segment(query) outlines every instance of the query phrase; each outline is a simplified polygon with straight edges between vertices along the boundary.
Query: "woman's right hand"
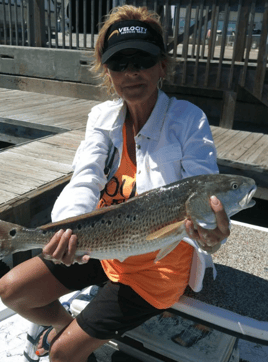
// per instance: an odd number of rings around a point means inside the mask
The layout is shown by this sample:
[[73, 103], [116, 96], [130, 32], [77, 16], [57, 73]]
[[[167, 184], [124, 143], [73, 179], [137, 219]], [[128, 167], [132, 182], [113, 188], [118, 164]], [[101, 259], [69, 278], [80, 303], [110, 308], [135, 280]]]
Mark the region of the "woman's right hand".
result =
[[67, 229], [66, 231], [60, 230], [56, 233], [54, 235], [49, 242], [43, 249], [43, 254], [45, 259], [51, 260], [56, 264], [62, 263], [69, 266], [76, 262], [80, 264], [87, 263], [90, 258], [88, 255], [81, 256], [77, 257], [75, 254], [77, 247], [77, 236], [73, 234], [71, 229]]

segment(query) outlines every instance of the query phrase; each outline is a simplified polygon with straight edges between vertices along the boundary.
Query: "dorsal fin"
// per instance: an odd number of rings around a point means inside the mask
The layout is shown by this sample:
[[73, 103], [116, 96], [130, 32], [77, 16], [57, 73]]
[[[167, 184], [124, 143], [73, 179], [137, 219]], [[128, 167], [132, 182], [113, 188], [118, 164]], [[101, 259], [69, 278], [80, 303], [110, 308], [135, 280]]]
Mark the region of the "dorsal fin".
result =
[[120, 207], [121, 204], [117, 205], [114, 205], [99, 209], [96, 210], [92, 212], [83, 214], [78, 216], [68, 218], [61, 221], [56, 222], [47, 224], [39, 227], [39, 229], [44, 230], [48, 230], [55, 227], [60, 227], [64, 228], [65, 225], [75, 222], [80, 221], [82, 221], [86, 219], [96, 217], [96, 216], [105, 214], [116, 208]]

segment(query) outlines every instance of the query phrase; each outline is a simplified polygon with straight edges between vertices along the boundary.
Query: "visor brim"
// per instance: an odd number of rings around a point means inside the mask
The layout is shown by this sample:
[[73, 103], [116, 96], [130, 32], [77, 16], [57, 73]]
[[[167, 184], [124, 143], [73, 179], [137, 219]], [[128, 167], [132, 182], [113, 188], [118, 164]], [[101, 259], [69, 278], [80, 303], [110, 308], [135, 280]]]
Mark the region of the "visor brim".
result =
[[102, 56], [102, 64], [104, 64], [115, 54], [123, 50], [131, 49], [135, 49], [143, 51], [155, 57], [160, 55], [161, 51], [160, 47], [149, 42], [143, 42], [139, 41], [129, 41], [120, 43], [106, 50]]

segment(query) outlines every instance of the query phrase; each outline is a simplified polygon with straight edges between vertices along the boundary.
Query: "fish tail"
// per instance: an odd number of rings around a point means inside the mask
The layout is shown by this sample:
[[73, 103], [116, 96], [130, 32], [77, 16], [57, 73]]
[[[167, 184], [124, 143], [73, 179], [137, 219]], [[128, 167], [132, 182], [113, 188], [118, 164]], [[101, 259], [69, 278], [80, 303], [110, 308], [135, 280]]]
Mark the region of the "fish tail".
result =
[[13, 228], [15, 230], [17, 226], [18, 225], [14, 224], [1, 220], [0, 221], [0, 240], [6, 240], [13, 236], [12, 234], [16, 232], [13, 231], [12, 233]]
[[15, 250], [12, 240], [16, 235], [18, 230], [20, 227], [18, 225], [0, 220], [0, 259], [1, 259], [10, 254]]

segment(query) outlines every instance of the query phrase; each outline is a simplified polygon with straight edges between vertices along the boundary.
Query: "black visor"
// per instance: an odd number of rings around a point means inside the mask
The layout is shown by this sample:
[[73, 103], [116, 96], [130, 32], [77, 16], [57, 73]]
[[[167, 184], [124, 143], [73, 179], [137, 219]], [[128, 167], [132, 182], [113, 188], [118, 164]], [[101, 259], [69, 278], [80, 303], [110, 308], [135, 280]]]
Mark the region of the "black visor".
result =
[[157, 32], [147, 23], [136, 20], [127, 20], [123, 21], [117, 22], [110, 26], [106, 33], [104, 46], [102, 58], [102, 64], [106, 63], [108, 59], [118, 52], [127, 49], [135, 49], [143, 51], [150, 54], [155, 57], [159, 56], [165, 49], [162, 36]]

